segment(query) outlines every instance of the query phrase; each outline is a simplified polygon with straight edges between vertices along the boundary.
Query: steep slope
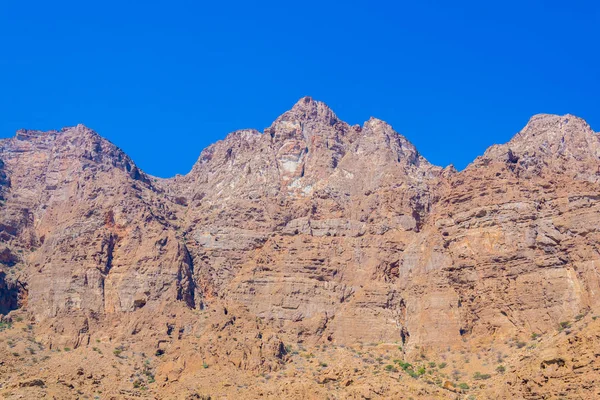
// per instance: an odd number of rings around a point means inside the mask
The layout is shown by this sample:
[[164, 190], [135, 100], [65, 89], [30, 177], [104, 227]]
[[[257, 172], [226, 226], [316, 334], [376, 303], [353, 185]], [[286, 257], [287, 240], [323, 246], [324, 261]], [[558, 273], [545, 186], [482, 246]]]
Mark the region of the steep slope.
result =
[[[149, 396], [179, 398], [184, 394], [279, 398], [319, 397], [350, 398], [396, 398], [406, 392], [416, 397], [457, 398], [466, 393], [487, 396], [545, 398], [527, 382], [540, 382], [548, 352], [568, 342], [572, 357], [588, 360], [584, 368], [566, 360], [557, 383], [547, 386], [557, 397], [564, 389], [593, 399], [593, 392], [572, 387], [582, 370], [591, 388], [598, 355], [590, 354], [599, 337], [584, 330], [600, 310], [599, 232], [600, 137], [581, 119], [571, 116], [537, 115], [508, 143], [491, 147], [463, 171], [433, 166], [405, 139], [384, 122], [371, 117], [363, 126], [349, 126], [323, 103], [305, 97], [263, 131], [239, 130], [204, 150], [189, 174], [164, 180], [145, 175], [121, 150], [83, 126], [48, 132], [19, 131], [15, 137], [0, 142], [0, 314], [8, 314], [0, 330], [8, 345], [0, 348], [2, 358], [20, 360], [0, 367], [9, 385], [3, 393], [28, 391], [29, 395], [51, 394], [62, 398], [101, 392], [120, 397]], [[98, 369], [87, 382], [79, 380], [83, 357], [93, 357]], [[564, 326], [578, 320], [583, 346], [565, 339]], [[44, 359], [41, 373], [38, 363], [21, 359], [28, 342], [37, 343], [36, 356]], [[67, 363], [56, 352], [65, 346], [75, 351]], [[23, 318], [25, 337], [13, 334]], [[280, 386], [269, 381], [270, 374], [277, 374]]]
[[443, 238], [446, 251], [453, 259], [448, 275], [460, 294], [461, 306], [464, 310], [463, 332], [474, 337], [484, 337], [520, 334], [543, 333], [557, 329], [559, 323], [599, 306], [598, 255], [598, 197], [599, 137], [583, 121], [571, 116], [562, 117], [543, 115], [533, 117], [527, 126], [507, 144], [492, 147], [464, 171], [451, 177], [436, 206], [431, 223]]
[[[362, 127], [351, 127], [339, 120], [327, 106], [310, 98], [303, 98], [261, 134], [253, 131], [236, 132], [204, 151], [189, 175], [171, 182], [187, 198], [186, 233], [187, 243], [197, 267], [199, 285], [206, 295], [245, 305], [258, 316], [286, 324], [286, 329], [311, 338], [346, 341], [400, 340], [402, 327], [399, 318], [402, 300], [393, 292], [400, 259], [400, 251], [415, 239], [432, 201], [430, 188], [441, 172], [440, 168], [431, 166], [407, 140], [382, 121], [371, 119]], [[336, 327], [326, 330], [336, 315]]]
[[76, 332], [89, 324], [88, 317], [138, 309], [146, 306], [158, 312], [163, 304], [181, 300], [195, 308], [195, 292], [191, 274], [191, 262], [185, 246], [176, 236], [169, 207], [148, 179], [124, 153], [92, 131], [80, 125], [57, 132], [19, 131], [15, 137], [2, 142], [0, 149], [11, 184], [2, 207], [2, 234], [10, 252], [19, 256], [14, 265], [4, 264], [4, 274], [21, 284], [27, 309], [40, 321], [56, 317], [81, 317], [80, 322], [70, 328]]

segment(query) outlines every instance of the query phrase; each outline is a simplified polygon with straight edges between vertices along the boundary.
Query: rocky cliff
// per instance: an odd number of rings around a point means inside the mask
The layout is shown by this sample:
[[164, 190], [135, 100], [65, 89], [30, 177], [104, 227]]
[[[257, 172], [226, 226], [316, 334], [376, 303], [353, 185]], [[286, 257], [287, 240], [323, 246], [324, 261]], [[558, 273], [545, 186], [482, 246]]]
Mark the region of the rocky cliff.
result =
[[[18, 361], [0, 367], [5, 395], [54, 395], [62, 398], [103, 392], [114, 397], [237, 396], [367, 398], [492, 396], [534, 398], [575, 395], [594, 399], [599, 356], [592, 349], [600, 344], [595, 316], [600, 312], [599, 234], [600, 138], [583, 120], [573, 116], [537, 115], [508, 143], [491, 147], [463, 171], [433, 166], [401, 135], [385, 122], [372, 118], [359, 127], [343, 123], [326, 105], [306, 96], [263, 131], [238, 130], [204, 150], [189, 174], [163, 180], [146, 175], [118, 148], [84, 126], [46, 132], [23, 130], [0, 144], [0, 313], [5, 315], [0, 335], [8, 335], [4, 353]], [[21, 356], [27, 342], [35, 343], [36, 362]], [[88, 372], [83, 360], [92, 357], [98, 367]], [[57, 354], [66, 347], [73, 355], [66, 361]], [[12, 337], [19, 322], [26, 334]], [[585, 381], [587, 388], [571, 384], [574, 380]], [[268, 380], [276, 372], [280, 385]], [[45, 358], [40, 371], [36, 357]]]

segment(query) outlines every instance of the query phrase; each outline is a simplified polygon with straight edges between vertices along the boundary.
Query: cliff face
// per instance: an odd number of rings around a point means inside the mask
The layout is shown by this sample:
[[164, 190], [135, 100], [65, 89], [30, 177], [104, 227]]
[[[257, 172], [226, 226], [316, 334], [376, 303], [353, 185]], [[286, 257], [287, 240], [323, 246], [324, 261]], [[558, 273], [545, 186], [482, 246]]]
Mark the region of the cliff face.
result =
[[123, 311], [133, 311], [149, 302], [153, 307], [163, 301], [173, 301], [184, 297], [192, 306], [194, 300], [193, 283], [188, 280], [191, 264], [184, 244], [177, 240], [171, 221], [173, 217], [151, 182], [124, 153], [89, 129], [78, 126], [57, 132], [19, 131], [15, 137], [2, 142], [1, 152], [10, 180], [10, 185], [2, 211], [3, 237], [6, 250], [18, 261], [12, 265], [4, 264], [7, 274], [22, 283], [27, 295], [27, 309], [39, 319], [75, 314], [107, 314]]
[[431, 222], [444, 237], [445, 247], [453, 259], [450, 276], [464, 300], [462, 304], [471, 316], [462, 321], [467, 331], [475, 336], [500, 332], [521, 331], [542, 333], [552, 331], [560, 321], [569, 320], [580, 313], [598, 307], [598, 233], [596, 227], [598, 220], [598, 156], [599, 138], [582, 120], [572, 116], [539, 115], [532, 118], [528, 125], [507, 144], [492, 147], [464, 171], [452, 177], [435, 208]]
[[[372, 118], [362, 126], [349, 126], [324, 104], [305, 97], [264, 131], [240, 130], [204, 150], [189, 174], [169, 179], [153, 178], [140, 171], [127, 155], [83, 125], [51, 132], [19, 131], [15, 137], [0, 141], [0, 313], [24, 313], [39, 330], [38, 339], [49, 346], [88, 347], [102, 335], [135, 342], [138, 347], [173, 354], [173, 361], [162, 364], [159, 371], [172, 380], [193, 376], [206, 360], [230, 360], [240, 370], [277, 370], [292, 357], [283, 344], [346, 346], [371, 343], [394, 343], [409, 360], [425, 351], [440, 354], [484, 346], [489, 349], [511, 340], [558, 334], [562, 322], [600, 311], [599, 235], [600, 139], [583, 120], [572, 116], [537, 115], [508, 143], [491, 147], [463, 171], [433, 166], [404, 138], [383, 121]], [[192, 353], [184, 351], [194, 337], [202, 337]]]

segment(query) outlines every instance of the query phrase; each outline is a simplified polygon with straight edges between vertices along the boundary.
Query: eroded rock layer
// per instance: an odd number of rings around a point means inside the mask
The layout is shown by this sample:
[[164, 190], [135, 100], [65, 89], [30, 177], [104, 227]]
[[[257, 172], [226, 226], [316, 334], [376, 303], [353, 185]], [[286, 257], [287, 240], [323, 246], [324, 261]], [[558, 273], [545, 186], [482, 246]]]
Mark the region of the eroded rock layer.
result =
[[[165, 180], [148, 176], [122, 151], [84, 126], [46, 132], [20, 130], [13, 138], [0, 140], [0, 312], [9, 326], [16, 315], [27, 320], [32, 340], [48, 353], [66, 346], [83, 354], [100, 351], [96, 344], [121, 343], [114, 351], [125, 373], [142, 369], [134, 362], [135, 354], [153, 354], [151, 380], [103, 373], [108, 379], [133, 388], [112, 393], [119, 396], [144, 394], [176, 397], [183, 393], [202, 393], [189, 382], [202, 381], [214, 386], [214, 376], [238, 374], [240, 379], [299, 366], [300, 349], [333, 348], [329, 360], [341, 362], [325, 381], [299, 378], [273, 390], [265, 380], [262, 395], [280, 397], [320, 396], [323, 385], [338, 386], [338, 398], [394, 397], [403, 391], [442, 398], [502, 385], [504, 396], [545, 397], [520, 378], [537, 373], [528, 368], [497, 368], [499, 379], [472, 377], [488, 384], [467, 388], [440, 368], [427, 380], [405, 362], [439, 356], [469, 370], [461, 354], [487, 352], [478, 368], [496, 371], [495, 353], [523, 354], [528, 348], [519, 344], [532, 337], [551, 350], [574, 322], [589, 324], [600, 309], [600, 194], [600, 137], [582, 120], [573, 116], [537, 115], [508, 143], [491, 147], [463, 171], [430, 165], [407, 140], [382, 121], [372, 118], [359, 127], [343, 123], [326, 105], [306, 97], [264, 131], [240, 130], [204, 150], [189, 174]], [[584, 368], [575, 362], [544, 360], [544, 352], [534, 347], [536, 368], [561, 372], [549, 389], [558, 396], [567, 388], [592, 399], [595, 394], [569, 385], [578, 370], [593, 375], [600, 355], [579, 354], [600, 343], [597, 335], [581, 333], [582, 344], [568, 342], [574, 355], [589, 358]], [[346, 365], [349, 348], [373, 345], [390, 360], [385, 373], [406, 372], [415, 382], [374, 378], [358, 383], [363, 369]], [[63, 396], [74, 394], [47, 382], [12, 382], [19, 373], [5, 370], [9, 391], [44, 390]], [[226, 385], [212, 395], [236, 393]], [[219, 373], [206, 374], [209, 365], [218, 366]], [[131, 349], [133, 355], [123, 359], [120, 354]]]

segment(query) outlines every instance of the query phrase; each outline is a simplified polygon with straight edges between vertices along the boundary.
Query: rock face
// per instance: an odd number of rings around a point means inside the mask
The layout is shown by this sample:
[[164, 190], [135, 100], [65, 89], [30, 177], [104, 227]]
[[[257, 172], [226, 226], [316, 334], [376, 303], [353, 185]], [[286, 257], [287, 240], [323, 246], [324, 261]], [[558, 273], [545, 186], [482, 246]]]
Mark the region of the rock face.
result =
[[540, 333], [554, 330], [560, 321], [570, 320], [582, 312], [598, 308], [598, 233], [595, 227], [598, 222], [598, 193], [599, 138], [583, 120], [568, 115], [563, 117], [540, 115], [532, 118], [528, 125], [507, 144], [493, 147], [462, 172], [453, 176], [436, 207], [436, 215], [431, 222], [444, 237], [445, 247], [454, 260], [449, 277], [457, 286], [466, 315], [462, 322], [466, 333], [476, 335], [506, 333], [522, 330]]
[[191, 280], [191, 261], [184, 244], [178, 241], [170, 220], [174, 218], [152, 183], [124, 153], [89, 129], [78, 126], [57, 132], [19, 131], [15, 137], [2, 142], [1, 153], [9, 173], [10, 185], [3, 208], [2, 233], [9, 254], [20, 253], [20, 262], [15, 265], [3, 264], [9, 268], [8, 273], [24, 283], [27, 290], [27, 308], [39, 319], [75, 313], [110, 313], [135, 310], [148, 304], [155, 308], [161, 301], [183, 299], [191, 306], [195, 306], [194, 284]]
[[[274, 372], [292, 359], [286, 344], [345, 346], [372, 343], [396, 343], [405, 359], [448, 351], [454, 354], [479, 345], [491, 349], [503, 343], [539, 335], [558, 335], [561, 323], [600, 311], [600, 194], [600, 138], [583, 120], [573, 116], [537, 115], [508, 143], [491, 147], [463, 171], [433, 166], [402, 136], [386, 123], [371, 117], [363, 126], [349, 126], [324, 104], [305, 97], [263, 132], [239, 130], [204, 150], [188, 175], [163, 180], [146, 175], [119, 149], [84, 126], [46, 132], [20, 130], [15, 137], [0, 142], [0, 314], [24, 313], [39, 331], [38, 338], [48, 346], [89, 347], [99, 335], [135, 342], [142, 350], [174, 355], [157, 369], [169, 382], [192, 380], [208, 361], [229, 360], [231, 369]], [[271, 393], [278, 396], [317, 395], [290, 384], [289, 392]], [[354, 381], [345, 368], [326, 382]], [[441, 382], [442, 397], [461, 390]], [[527, 389], [518, 385], [505, 396], [523, 395]], [[414, 393], [434, 396], [435, 392], [417, 385]], [[586, 345], [572, 348], [590, 348], [599, 338], [588, 335]], [[394, 397], [390, 387], [379, 394]], [[344, 395], [363, 396], [357, 390]]]

